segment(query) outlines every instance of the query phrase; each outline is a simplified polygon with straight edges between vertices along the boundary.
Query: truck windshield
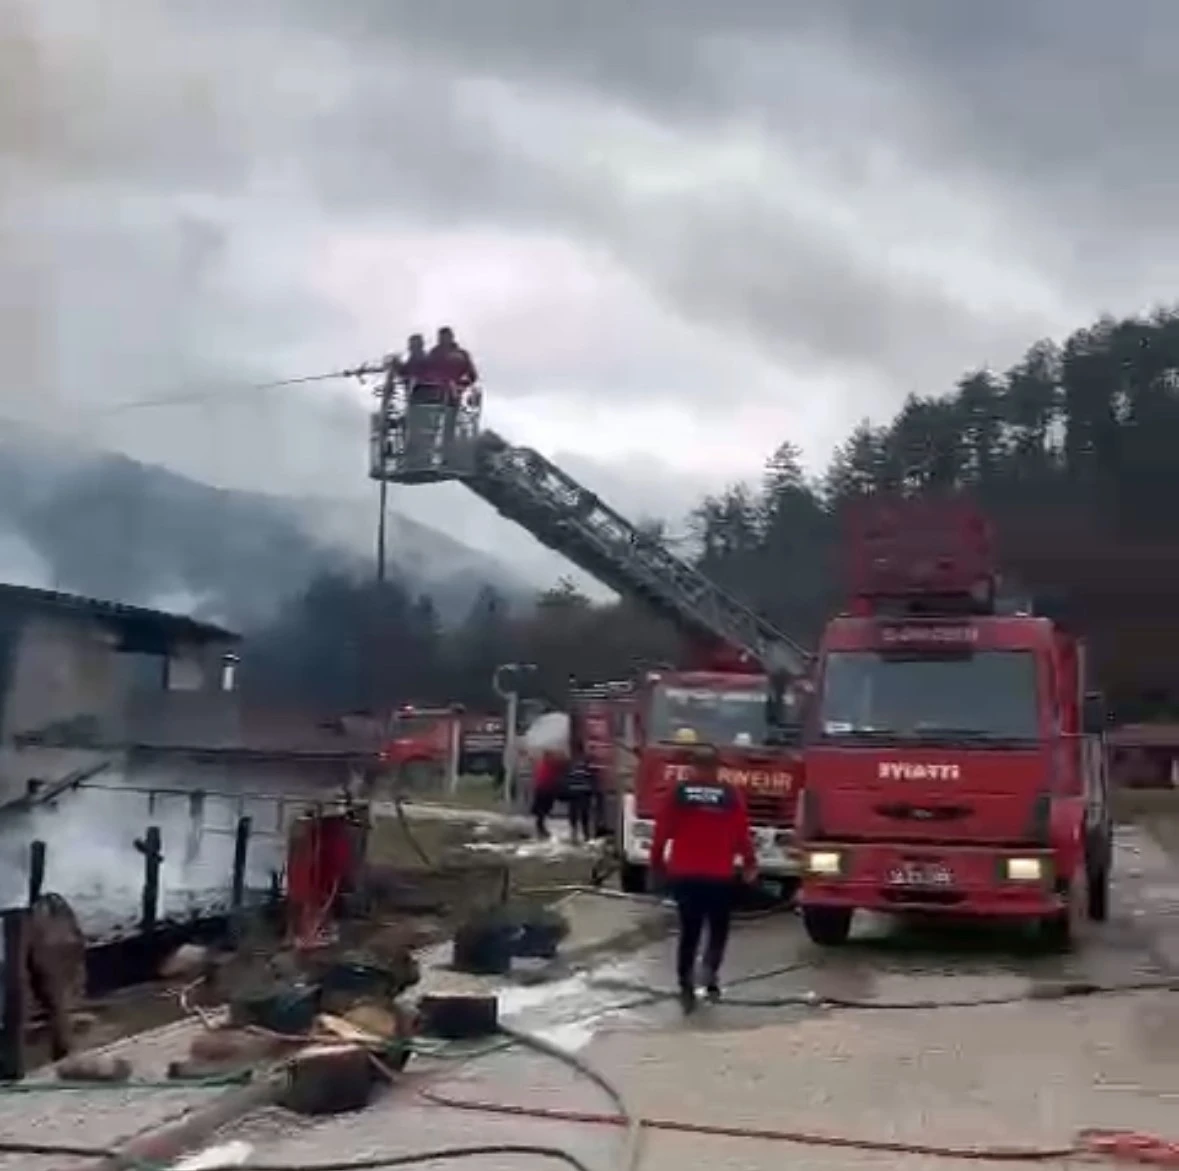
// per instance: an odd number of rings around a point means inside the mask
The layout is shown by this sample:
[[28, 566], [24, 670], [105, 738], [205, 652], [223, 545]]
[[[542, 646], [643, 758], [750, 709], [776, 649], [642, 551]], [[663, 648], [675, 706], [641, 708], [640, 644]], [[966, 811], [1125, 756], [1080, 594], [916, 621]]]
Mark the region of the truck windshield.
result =
[[819, 730], [824, 737], [873, 736], [925, 739], [1033, 740], [1038, 738], [1036, 663], [1031, 651], [984, 651], [961, 657], [893, 657], [870, 651], [830, 652], [825, 663]]
[[690, 729], [698, 742], [719, 745], [745, 744], [762, 745], [766, 739], [765, 691], [757, 689], [687, 687], [660, 685], [654, 689], [651, 700], [649, 722], [649, 738], [653, 741], [672, 741], [683, 729]]

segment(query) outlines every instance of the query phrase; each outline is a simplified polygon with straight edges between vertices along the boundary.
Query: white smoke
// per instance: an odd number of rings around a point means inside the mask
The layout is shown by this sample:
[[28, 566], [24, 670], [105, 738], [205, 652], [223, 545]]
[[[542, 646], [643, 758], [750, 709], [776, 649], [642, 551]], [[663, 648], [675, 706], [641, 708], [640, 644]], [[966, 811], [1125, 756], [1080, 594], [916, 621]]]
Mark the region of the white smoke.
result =
[[70, 903], [88, 936], [100, 936], [134, 928], [139, 919], [145, 868], [143, 855], [135, 846], [150, 825], [160, 827], [163, 853], [159, 910], [161, 917], [184, 917], [228, 906], [231, 891], [234, 834], [239, 814], [252, 816], [254, 827], [247, 856], [246, 886], [253, 891], [265, 890], [273, 870], [282, 868], [286, 836], [277, 832], [277, 814], [273, 801], [248, 800], [243, 807], [225, 797], [206, 797], [201, 822], [195, 821], [188, 794], [163, 794], [151, 799], [138, 780], [136, 790], [117, 790], [118, 777], [106, 772], [102, 788], [83, 789], [62, 796], [55, 806], [39, 808], [0, 824], [0, 907], [21, 904], [28, 894], [29, 842], [39, 838], [47, 843], [44, 890], [59, 893]]
[[173, 588], [154, 593], [146, 602], [147, 608], [170, 614], [194, 617], [202, 614], [202, 609], [208, 605], [208, 599], [182, 587], [174, 586]]
[[45, 589], [54, 588], [54, 576], [51, 566], [22, 535], [11, 529], [0, 532], [0, 583]]

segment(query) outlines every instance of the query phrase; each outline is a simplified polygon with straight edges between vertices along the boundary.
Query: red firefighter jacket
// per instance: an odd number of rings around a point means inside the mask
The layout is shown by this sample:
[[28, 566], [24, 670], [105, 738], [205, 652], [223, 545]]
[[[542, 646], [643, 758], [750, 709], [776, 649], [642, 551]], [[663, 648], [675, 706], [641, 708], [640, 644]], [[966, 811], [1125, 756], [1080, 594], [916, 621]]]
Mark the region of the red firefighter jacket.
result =
[[733, 785], [714, 779], [684, 781], [669, 793], [656, 818], [651, 851], [652, 867], [665, 870], [670, 878], [732, 879], [736, 862], [739, 857], [745, 869], [752, 869], [757, 862], [744, 796]]
[[478, 374], [469, 353], [460, 346], [441, 346], [437, 345], [430, 350], [425, 359], [425, 372], [420, 376], [424, 381], [435, 382], [440, 385], [456, 390], [474, 384], [478, 379]]
[[535, 792], [542, 792], [551, 791], [557, 788], [560, 782], [563, 771], [563, 763], [561, 759], [547, 752], [537, 761], [533, 775], [533, 788]]

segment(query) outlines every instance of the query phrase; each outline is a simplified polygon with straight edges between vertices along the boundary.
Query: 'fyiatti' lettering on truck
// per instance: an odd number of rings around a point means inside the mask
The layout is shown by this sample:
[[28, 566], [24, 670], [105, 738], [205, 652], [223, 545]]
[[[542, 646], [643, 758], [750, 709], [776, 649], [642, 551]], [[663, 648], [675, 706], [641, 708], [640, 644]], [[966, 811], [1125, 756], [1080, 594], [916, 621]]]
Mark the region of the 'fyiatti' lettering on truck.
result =
[[[755, 793], [779, 795], [789, 793], [794, 786], [794, 775], [786, 770], [778, 770], [721, 766], [718, 770], [718, 780]], [[670, 763], [665, 765], [664, 776], [666, 780], [677, 784], [692, 779], [695, 769], [691, 764]]]
[[878, 778], [882, 780], [901, 781], [933, 780], [938, 781], [957, 781], [961, 778], [960, 767], [955, 763], [924, 763], [885, 761], [878, 764]]

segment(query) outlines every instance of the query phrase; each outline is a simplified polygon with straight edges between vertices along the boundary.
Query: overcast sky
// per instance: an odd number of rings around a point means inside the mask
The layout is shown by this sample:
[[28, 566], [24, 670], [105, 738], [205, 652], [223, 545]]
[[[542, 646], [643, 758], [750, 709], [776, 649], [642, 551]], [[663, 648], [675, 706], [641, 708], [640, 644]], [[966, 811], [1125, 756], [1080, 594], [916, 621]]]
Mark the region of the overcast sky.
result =
[[[334, 494], [366, 493], [364, 399], [347, 385], [260, 394], [239, 389], [247, 381], [342, 367], [396, 348], [406, 333], [452, 323], [484, 368], [490, 424], [563, 459], [625, 509], [676, 513], [702, 490], [753, 475], [779, 440], [794, 439], [816, 469], [860, 416], [887, 417], [908, 391], [940, 391], [972, 364], [1007, 365], [1035, 338], [1175, 298], [1179, 173], [1175, 118], [1179, 8], [1172, 0], [813, 0], [1, 0], [0, 5], [0, 333], [6, 371], [0, 412], [60, 427], [224, 485]], [[500, 551], [518, 548], [497, 519], [458, 492], [400, 491], [405, 510]], [[104, 403], [225, 387], [225, 398], [198, 406], [97, 415]]]

